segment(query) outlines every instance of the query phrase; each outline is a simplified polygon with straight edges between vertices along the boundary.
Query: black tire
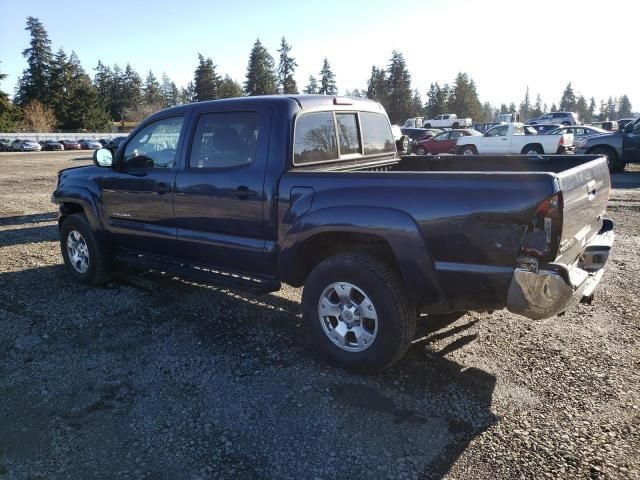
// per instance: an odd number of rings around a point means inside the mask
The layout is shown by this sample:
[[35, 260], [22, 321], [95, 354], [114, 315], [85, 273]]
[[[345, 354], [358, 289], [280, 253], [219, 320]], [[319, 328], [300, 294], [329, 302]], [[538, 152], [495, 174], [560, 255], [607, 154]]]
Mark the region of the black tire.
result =
[[419, 145], [416, 149], [416, 154], [419, 155], [425, 155], [428, 153], [424, 147], [425, 146]]
[[457, 122], [453, 123], [452, 127], [453, 129], [457, 129], [459, 128], [459, 124], [460, 123]]
[[459, 149], [460, 154], [465, 155], [477, 155], [478, 153], [477, 149], [475, 146], [471, 145], [464, 145], [466, 146], [461, 146]]
[[423, 125], [423, 127], [429, 129], [427, 128], [431, 128], [431, 124], [430, 123], [426, 123], [428, 124]]
[[[407, 297], [402, 280], [390, 267], [373, 257], [361, 254], [339, 254], [323, 261], [315, 267], [305, 282], [302, 298], [303, 317], [315, 345], [334, 362], [345, 369], [362, 373], [373, 373], [389, 367], [404, 355], [415, 335], [416, 323], [416, 309], [414, 303]], [[364, 292], [374, 306], [377, 317], [377, 334], [370, 345], [364, 350], [356, 352], [344, 350], [334, 343], [325, 332], [319, 313], [319, 304], [323, 293], [330, 285], [341, 282], [349, 282]]]
[[[65, 265], [68, 271], [77, 282], [88, 285], [100, 285], [108, 282], [112, 277], [112, 260], [106, 249], [101, 244], [97, 239], [88, 222], [83, 214], [73, 214], [64, 219], [60, 231], [60, 240], [61, 250]], [[70, 258], [67, 246], [69, 234], [74, 231], [79, 232], [88, 250], [89, 255], [88, 268], [83, 273], [74, 267]]]
[[542, 148], [540, 146], [536, 145], [527, 145], [522, 149], [521, 154], [528, 155], [539, 155], [544, 153]]
[[609, 169], [610, 173], [620, 173], [624, 171], [626, 165], [620, 161], [617, 154], [615, 150], [604, 147], [598, 147], [587, 153], [598, 155], [606, 156]]
[[562, 122], [563, 127], [564, 126], [568, 126], [572, 124], [571, 123], [567, 121], [566, 121]]

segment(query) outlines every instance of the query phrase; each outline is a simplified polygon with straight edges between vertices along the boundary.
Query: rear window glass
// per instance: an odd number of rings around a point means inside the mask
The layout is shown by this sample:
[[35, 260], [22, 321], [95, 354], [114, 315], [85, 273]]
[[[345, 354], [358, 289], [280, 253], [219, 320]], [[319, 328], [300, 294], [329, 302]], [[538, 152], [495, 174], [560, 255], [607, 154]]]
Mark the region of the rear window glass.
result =
[[299, 164], [311, 163], [337, 159], [338, 155], [337, 140], [333, 117], [331, 112], [306, 113], [298, 119], [296, 125], [294, 151], [294, 163]]
[[338, 113], [336, 117], [339, 135], [340, 145], [340, 154], [344, 155], [357, 153], [361, 153], [361, 149], [360, 140], [357, 123], [357, 115], [350, 113]]
[[382, 153], [395, 152], [395, 144], [389, 122], [385, 116], [381, 114], [369, 112], [361, 112], [360, 115], [364, 146], [364, 151], [365, 155], [379, 154]]

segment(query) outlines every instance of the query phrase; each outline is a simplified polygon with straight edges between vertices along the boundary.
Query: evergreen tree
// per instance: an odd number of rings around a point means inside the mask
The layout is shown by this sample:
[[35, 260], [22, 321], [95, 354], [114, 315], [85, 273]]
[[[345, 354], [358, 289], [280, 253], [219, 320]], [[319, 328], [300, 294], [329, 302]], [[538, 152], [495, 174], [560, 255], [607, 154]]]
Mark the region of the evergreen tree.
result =
[[118, 64], [114, 64], [110, 86], [109, 101], [107, 105], [107, 110], [110, 114], [111, 118], [116, 121], [124, 121], [124, 111], [127, 105], [126, 105], [124, 96], [125, 88], [125, 77], [124, 73]]
[[199, 64], [195, 71], [194, 76], [195, 101], [199, 102], [209, 100], [214, 100], [219, 98], [218, 91], [221, 81], [219, 76], [215, 70], [216, 66], [213, 62], [211, 58], [204, 58], [202, 54], [198, 53]]
[[196, 101], [196, 96], [194, 83], [190, 81], [187, 85], [187, 87], [180, 89], [179, 102], [181, 104], [187, 104], [192, 103]]
[[273, 58], [262, 44], [258, 38], [252, 48], [247, 69], [246, 80], [244, 86], [244, 92], [249, 96], [274, 94], [277, 93], [277, 78], [274, 69], [274, 62]]
[[613, 120], [617, 118], [617, 99], [613, 99], [610, 95], [605, 106], [606, 119], [609, 120]]
[[537, 94], [535, 104], [528, 117], [527, 117], [523, 115], [523, 120], [527, 120], [531, 118], [535, 118], [541, 116], [544, 112], [545, 109], [546, 111], [546, 105], [543, 110], [543, 105], [542, 100], [540, 94]]
[[628, 117], [632, 117], [632, 106], [628, 97], [625, 93], [620, 99], [619, 103], [618, 112], [618, 119]]
[[164, 104], [169, 107], [178, 105], [179, 101], [179, 91], [174, 82], [170, 80], [166, 73], [163, 73], [162, 78], [160, 89]]
[[319, 94], [328, 95], [337, 95], [338, 91], [336, 85], [335, 76], [331, 69], [327, 58], [325, 57], [323, 61], [323, 65], [320, 74], [320, 87], [318, 91]]
[[55, 116], [58, 121], [63, 125], [65, 124], [69, 110], [71, 101], [73, 77], [73, 67], [64, 51], [61, 47], [53, 58], [50, 69], [49, 88], [49, 100]]
[[[465, 117], [478, 118], [481, 114], [481, 106], [476, 89], [475, 83], [468, 74], [461, 72], [456, 77], [452, 90], [451, 97], [449, 101], [449, 109], [460, 117]], [[513, 106], [515, 111], [515, 104]]]
[[104, 129], [108, 124], [110, 119], [99, 97], [98, 93], [91, 80], [82, 67], [80, 61], [74, 51], [69, 57], [67, 68], [69, 82], [67, 89], [69, 94], [68, 101], [68, 107], [64, 118], [59, 118], [60, 125], [63, 129], [84, 130], [96, 131]]
[[314, 76], [310, 75], [309, 78], [309, 82], [303, 91], [303, 93], [308, 94], [317, 94], [318, 92], [318, 85], [317, 80]]
[[112, 112], [112, 106], [113, 100], [112, 95], [114, 87], [114, 73], [108, 65], [105, 65], [99, 60], [95, 70], [96, 72], [94, 76], [94, 84], [100, 100], [111, 116]]
[[512, 102], [509, 104], [508, 111], [509, 109], [508, 113], [515, 113], [517, 112], [517, 108], [515, 104], [515, 103]]
[[420, 116], [424, 116], [424, 110], [423, 106], [422, 99], [418, 90], [419, 89], [414, 89], [411, 107], [408, 113], [408, 117]]
[[219, 88], [219, 98], [229, 98], [242, 97], [243, 93], [241, 85], [230, 77], [229, 75], [225, 75], [224, 79], [221, 82]]
[[437, 81], [435, 84], [431, 84], [427, 94], [428, 99], [426, 107], [426, 115], [429, 119], [433, 119], [436, 116], [445, 113], [449, 110], [450, 90], [451, 90], [448, 84], [446, 84], [441, 88]]
[[495, 112], [493, 107], [489, 102], [485, 102], [482, 106], [482, 109], [481, 116], [478, 121], [485, 122], [491, 122], [496, 117]]
[[550, 110], [550, 112], [557, 112], [558, 110], [558, 109], [555, 103], [552, 103]]
[[367, 98], [374, 100], [384, 105], [387, 105], [389, 96], [387, 73], [383, 68], [378, 68], [372, 65], [371, 75], [368, 81], [368, 86], [366, 94]]
[[345, 95], [345, 96], [355, 98], [367, 98], [366, 93], [364, 90], [354, 89], [352, 90], [346, 90]]
[[595, 116], [596, 105], [595, 98], [591, 97], [588, 109], [586, 118], [583, 120], [588, 123], [589, 123], [593, 121]]
[[530, 117], [532, 108], [530, 100], [529, 92], [529, 88], [527, 85], [525, 96], [523, 100], [520, 105], [520, 114], [522, 119], [527, 119]]
[[571, 82], [569, 82], [566, 87], [562, 95], [559, 107], [561, 111], [567, 111], [571, 112], [575, 111], [576, 107], [577, 100], [574, 92], [572, 86]]
[[280, 93], [287, 94], [299, 94], [297, 85], [293, 76], [295, 69], [298, 65], [293, 57], [290, 56], [291, 46], [286, 42], [285, 37], [282, 37], [281, 42], [281, 46], [278, 52], [280, 53], [278, 69], [277, 68], [278, 84]]
[[[0, 91], [0, 132], [7, 132], [12, 131], [16, 128], [17, 110], [10, 100], [8, 94], [1, 90]], [[7, 78], [8, 75], [0, 72], [0, 83]]]
[[19, 80], [15, 101], [17, 105], [25, 105], [32, 100], [37, 100], [47, 105], [49, 101], [49, 83], [52, 58], [51, 43], [46, 30], [40, 20], [34, 17], [28, 16], [25, 30], [29, 31], [31, 39], [29, 48], [25, 49], [21, 54], [27, 59], [27, 66]]
[[585, 122], [587, 117], [589, 116], [587, 101], [583, 95], [579, 95], [577, 99], [575, 107], [575, 111], [577, 115], [580, 122]]
[[125, 110], [136, 110], [142, 103], [142, 80], [139, 74], [132, 68], [130, 64], [127, 64], [122, 78], [122, 94], [123, 114]]
[[147, 105], [159, 107], [163, 108], [167, 105], [162, 94], [160, 84], [155, 76], [151, 70], [150, 70], [147, 75], [143, 89], [143, 97], [144, 101]]
[[507, 105], [503, 103], [502, 103], [500, 107], [499, 114], [505, 114], [509, 113], [509, 109]]
[[402, 123], [407, 118], [412, 117], [414, 96], [411, 87], [411, 77], [406, 65], [405, 59], [401, 53], [394, 50], [387, 70], [388, 76], [388, 101], [385, 106], [388, 115], [392, 124]]

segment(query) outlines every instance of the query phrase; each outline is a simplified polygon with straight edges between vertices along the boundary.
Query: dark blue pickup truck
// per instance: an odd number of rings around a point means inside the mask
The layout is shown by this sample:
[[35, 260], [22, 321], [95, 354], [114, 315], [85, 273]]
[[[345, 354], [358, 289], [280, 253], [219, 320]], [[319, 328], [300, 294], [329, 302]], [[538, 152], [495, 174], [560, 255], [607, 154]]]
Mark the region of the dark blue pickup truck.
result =
[[602, 156], [399, 157], [384, 108], [369, 100], [310, 95], [255, 97], [204, 102], [163, 110], [144, 121], [114, 152], [104, 149], [94, 152], [94, 165], [60, 171], [53, 201], [58, 204], [62, 255], [72, 277], [86, 284], [105, 283], [118, 264], [132, 264], [185, 277], [264, 292], [279, 290], [281, 282], [304, 287], [302, 302], [304, 319], [315, 343], [339, 365], [358, 371], [375, 371], [387, 367], [403, 355], [413, 338], [418, 313], [435, 313], [505, 309], [532, 318], [545, 318], [564, 311], [583, 298], [590, 298], [601, 277], [613, 240], [613, 223], [603, 217], [611, 188], [606, 161]]

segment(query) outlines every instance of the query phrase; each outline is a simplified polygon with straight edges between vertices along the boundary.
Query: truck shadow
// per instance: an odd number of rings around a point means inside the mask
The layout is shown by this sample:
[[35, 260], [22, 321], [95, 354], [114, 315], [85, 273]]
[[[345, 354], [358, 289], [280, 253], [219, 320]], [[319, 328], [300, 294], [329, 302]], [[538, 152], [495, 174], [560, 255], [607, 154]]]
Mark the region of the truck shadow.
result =
[[59, 234], [57, 225], [43, 225], [45, 226], [30, 227], [4, 230], [0, 230], [0, 247], [6, 247], [16, 245], [45, 242], [57, 242], [59, 239]]
[[611, 174], [611, 182], [612, 188], [621, 189], [631, 189], [640, 188], [640, 171], [628, 171], [623, 173], [617, 173]]
[[[465, 335], [438, 352], [424, 347], [431, 341], [443, 342], [472, 328], [475, 322], [460, 317], [421, 319], [420, 336], [403, 360], [387, 371], [371, 376], [354, 375], [329, 365], [326, 359], [317, 353], [304, 334], [296, 290], [261, 296], [178, 280], [157, 273], [121, 274], [107, 287], [93, 288], [74, 285], [61, 265], [0, 274], [0, 308], [8, 314], [0, 316], [0, 329], [13, 332], [4, 322], [19, 321], [32, 326], [29, 335], [49, 339], [29, 353], [29, 363], [20, 357], [23, 353], [12, 348], [1, 361], [17, 358], [14, 366], [35, 386], [45, 378], [53, 391], [46, 407], [40, 407], [39, 388], [26, 387], [5, 399], [7, 409], [16, 411], [6, 430], [18, 432], [36, 447], [19, 451], [20, 441], [5, 449], [6, 458], [34, 463], [40, 445], [47, 445], [53, 434], [41, 425], [50, 425], [54, 418], [73, 419], [73, 428], [82, 430], [83, 450], [99, 449], [107, 435], [115, 429], [128, 435], [130, 440], [105, 456], [94, 468], [114, 468], [109, 459], [123, 459], [135, 443], [154, 436], [155, 418], [173, 417], [174, 425], [193, 421], [194, 411], [201, 412], [195, 421], [222, 425], [245, 463], [257, 453], [266, 476], [289, 458], [303, 459], [292, 472], [311, 479], [335, 450], [340, 452], [340, 461], [332, 465], [333, 478], [398, 478], [401, 472], [409, 478], [443, 478], [472, 440], [498, 421], [490, 409], [496, 378], [486, 371], [466, 367], [445, 357], [447, 352], [465, 346]], [[124, 376], [131, 394], [99, 400], [100, 412], [82, 403], [82, 391], [96, 392], [95, 378], [86, 373], [97, 362]], [[159, 471], [180, 469], [185, 477], [196, 473], [196, 465], [170, 465], [171, 458], [156, 459], [150, 449], [133, 452]], [[233, 477], [238, 468], [233, 459], [217, 465], [223, 477]], [[144, 419], [130, 431], [131, 411], [144, 411]], [[71, 459], [70, 467], [82, 472], [81, 459]], [[217, 454], [223, 447], [205, 442], [206, 448]], [[0, 379], [0, 390], [17, 388]], [[251, 422], [251, 438], [244, 440], [247, 422]], [[46, 306], [58, 303], [63, 292], [65, 303], [49, 310]], [[181, 373], [175, 364], [192, 365]], [[247, 418], [237, 412], [260, 412]], [[40, 421], [23, 423], [28, 415]], [[162, 389], [168, 399], [153, 394]], [[286, 446], [284, 453], [273, 445]]]

